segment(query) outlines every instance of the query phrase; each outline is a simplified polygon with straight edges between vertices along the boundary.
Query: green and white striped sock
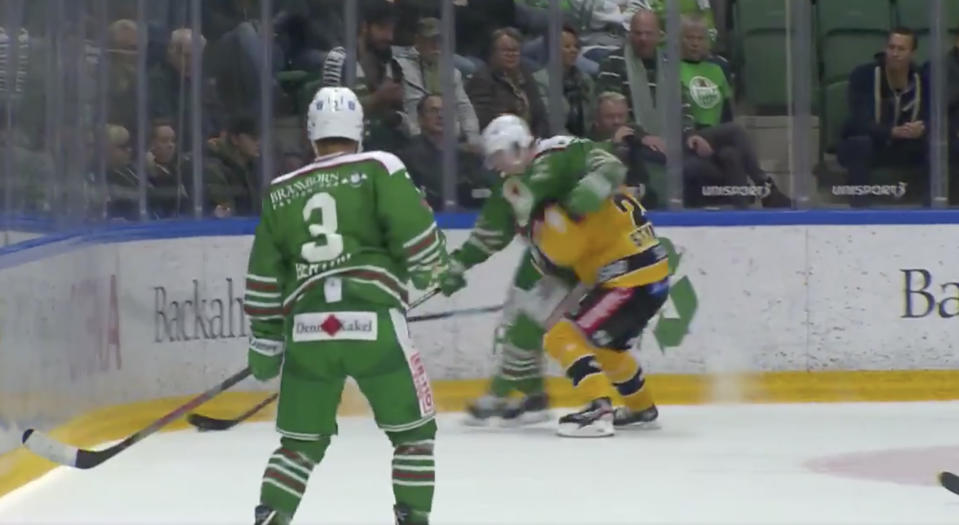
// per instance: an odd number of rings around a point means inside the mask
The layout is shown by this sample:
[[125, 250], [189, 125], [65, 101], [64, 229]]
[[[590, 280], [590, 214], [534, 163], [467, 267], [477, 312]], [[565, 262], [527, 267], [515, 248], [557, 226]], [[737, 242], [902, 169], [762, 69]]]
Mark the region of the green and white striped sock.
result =
[[289, 518], [293, 516], [305, 491], [310, 474], [317, 462], [303, 453], [281, 446], [274, 453], [270, 458], [264, 473], [261, 489], [261, 502], [266, 505]]
[[427, 523], [432, 504], [435, 479], [435, 468], [433, 450], [434, 440], [422, 440], [400, 444], [395, 447], [392, 465], [392, 476], [395, 499], [398, 504], [405, 504], [412, 512], [409, 523]]

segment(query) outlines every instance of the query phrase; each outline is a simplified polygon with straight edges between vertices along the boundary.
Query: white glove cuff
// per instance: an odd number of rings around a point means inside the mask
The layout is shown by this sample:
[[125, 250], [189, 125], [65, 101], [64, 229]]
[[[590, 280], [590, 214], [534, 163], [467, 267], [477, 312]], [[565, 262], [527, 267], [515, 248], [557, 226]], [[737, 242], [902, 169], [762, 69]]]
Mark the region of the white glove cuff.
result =
[[269, 357], [274, 357], [283, 354], [285, 350], [285, 342], [271, 339], [261, 338], [257, 338], [251, 335], [249, 338], [249, 348], [258, 354]]

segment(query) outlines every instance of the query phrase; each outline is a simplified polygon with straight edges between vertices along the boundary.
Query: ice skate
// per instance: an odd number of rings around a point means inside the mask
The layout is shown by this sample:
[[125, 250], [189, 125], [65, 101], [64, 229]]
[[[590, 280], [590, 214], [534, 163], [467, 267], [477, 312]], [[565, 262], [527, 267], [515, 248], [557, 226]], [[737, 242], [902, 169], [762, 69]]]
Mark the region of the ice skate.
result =
[[528, 395], [520, 399], [510, 400], [503, 409], [501, 416], [503, 426], [519, 426], [535, 424], [546, 421], [550, 418], [548, 395], [544, 392]]
[[424, 518], [416, 518], [417, 513], [404, 504], [398, 504], [393, 506], [395, 521], [395, 525], [428, 525], [428, 520]]
[[497, 417], [501, 417], [506, 407], [506, 399], [490, 395], [485, 395], [468, 404], [466, 409], [467, 415], [463, 422], [466, 426], [487, 426], [490, 422], [491, 418]]
[[642, 411], [634, 411], [629, 408], [624, 406], [615, 408], [614, 412], [613, 421], [614, 427], [619, 428], [655, 429], [660, 428], [658, 421], [658, 408], [654, 405]]
[[569, 437], [604, 437], [614, 435], [613, 411], [610, 399], [604, 397], [593, 401], [583, 410], [563, 416], [559, 421], [557, 432], [560, 436]]
[[258, 505], [255, 509], [254, 525], [286, 525], [290, 523], [290, 520], [274, 509], [266, 505]]

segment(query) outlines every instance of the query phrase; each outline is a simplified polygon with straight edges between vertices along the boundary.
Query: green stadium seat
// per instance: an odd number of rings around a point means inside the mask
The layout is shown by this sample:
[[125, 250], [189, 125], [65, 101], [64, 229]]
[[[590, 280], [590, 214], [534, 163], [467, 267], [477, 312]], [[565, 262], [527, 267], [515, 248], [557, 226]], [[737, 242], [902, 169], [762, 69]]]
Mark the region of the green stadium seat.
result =
[[786, 108], [789, 104], [788, 91], [787, 58], [788, 52], [783, 35], [764, 34], [744, 37], [743, 85], [747, 100], [761, 113], [774, 112], [779, 108]]
[[786, 1], [782, 0], [736, 0], [736, 10], [735, 17], [740, 33], [747, 33], [764, 30], [780, 30], [785, 31], [787, 22]]
[[[930, 20], [929, 11], [932, 5], [932, 0], [896, 0], [896, 24], [908, 27], [919, 32], [930, 31]], [[944, 21], [947, 32], [955, 34], [959, 25], [959, 0], [942, 0]]]
[[[916, 31], [919, 46], [916, 59], [916, 64], [922, 64], [930, 57], [932, 44], [929, 11], [932, 5], [932, 0], [898, 0], [896, 6], [896, 25], [904, 26]], [[942, 0], [945, 28], [944, 41], [940, 44], [945, 48], [950, 47], [959, 32], [959, 0]]]
[[899, 0], [896, 5], [896, 25], [905, 26], [910, 28], [918, 32], [928, 32], [930, 27], [930, 20], [929, 11], [932, 6], [932, 0]]
[[645, 162], [645, 167], [649, 176], [649, 186], [647, 192], [651, 193], [647, 201], [655, 209], [667, 209], [669, 204], [668, 183], [668, 176], [667, 167], [663, 164], [652, 162]]
[[848, 103], [848, 80], [844, 80], [828, 84], [823, 88], [822, 113], [820, 119], [820, 128], [821, 148], [822, 152], [834, 152], [840, 140], [843, 126], [850, 113]]
[[891, 28], [891, 6], [888, 0], [818, 0], [817, 5], [818, 28], [821, 36], [827, 37], [834, 33], [865, 32], [877, 32], [885, 35]]
[[787, 22], [786, 3], [782, 0], [737, 0], [735, 15], [741, 48], [742, 84], [747, 100], [761, 113], [784, 113], [788, 107], [787, 60], [788, 51], [787, 40]]
[[872, 59], [875, 54], [883, 51], [892, 23], [891, 5], [884, 0], [818, 0], [816, 12], [819, 44], [823, 67], [823, 81], [828, 84], [847, 78], [853, 68]]
[[954, 37], [959, 34], [959, 0], [943, 0], [943, 6], [945, 14], [945, 26], [948, 32]]
[[917, 38], [918, 48], [916, 52], [914, 61], [916, 65], [920, 66], [928, 60], [931, 52], [930, 47], [932, 43], [931, 35], [927, 32], [917, 32]]
[[838, 34], [822, 42], [823, 81], [829, 83], [847, 78], [854, 68], [860, 65], [874, 60], [874, 56], [884, 50], [888, 38], [886, 34], [876, 34], [863, 33], [859, 34]]

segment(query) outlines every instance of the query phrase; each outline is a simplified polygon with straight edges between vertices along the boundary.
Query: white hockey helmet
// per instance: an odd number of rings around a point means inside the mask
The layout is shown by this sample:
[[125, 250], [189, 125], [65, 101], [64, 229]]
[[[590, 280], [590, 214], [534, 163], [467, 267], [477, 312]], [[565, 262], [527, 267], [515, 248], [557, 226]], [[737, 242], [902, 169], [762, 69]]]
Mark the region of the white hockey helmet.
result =
[[515, 115], [506, 114], [493, 119], [484, 130], [482, 136], [484, 154], [487, 166], [506, 173], [514, 173], [524, 170], [530, 159], [529, 152], [534, 140], [526, 121]]
[[362, 105], [353, 91], [345, 87], [324, 87], [317, 92], [310, 104], [307, 117], [307, 129], [309, 139], [313, 142], [326, 138], [344, 138], [361, 143], [364, 133], [364, 117]]

